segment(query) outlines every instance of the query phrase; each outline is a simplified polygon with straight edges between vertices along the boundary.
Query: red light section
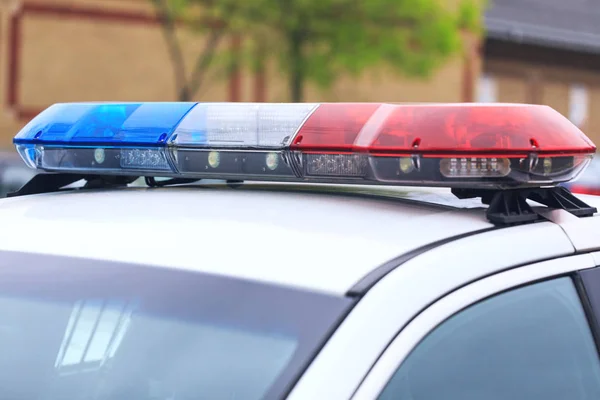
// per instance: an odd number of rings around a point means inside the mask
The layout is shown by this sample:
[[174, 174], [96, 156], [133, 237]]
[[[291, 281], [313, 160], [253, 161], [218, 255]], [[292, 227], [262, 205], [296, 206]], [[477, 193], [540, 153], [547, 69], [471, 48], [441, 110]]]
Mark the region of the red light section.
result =
[[[527, 154], [531, 152], [544, 153], [595, 153], [595, 146], [580, 130], [561, 114], [547, 106], [529, 105], [464, 105], [433, 105], [399, 106], [388, 118], [384, 127], [370, 147], [371, 152], [389, 152], [393, 153], [412, 151], [431, 153], [444, 153], [497, 154], [516, 153]], [[417, 149], [409, 147], [417, 139], [421, 139]]]
[[[300, 130], [291, 148], [307, 151], [367, 151], [372, 154], [393, 156], [419, 153], [425, 156], [449, 156], [462, 155], [522, 157], [532, 152], [544, 155], [569, 155], [595, 153], [596, 146], [574, 125], [566, 118], [550, 107], [538, 105], [500, 104], [444, 104], [386, 105], [390, 109], [382, 121], [368, 120], [381, 104], [364, 103], [322, 104]], [[360, 131], [371, 132], [372, 138], [365, 146], [365, 140], [359, 140]], [[371, 128], [364, 125], [380, 122], [374, 135]], [[363, 144], [358, 146], [357, 141]]]
[[354, 150], [354, 143], [359, 133], [364, 126], [375, 111], [380, 105], [380, 103], [325, 103], [320, 105], [316, 109], [303, 125], [294, 139], [291, 146], [291, 150], [315, 151], [319, 152], [340, 151], [350, 152]]

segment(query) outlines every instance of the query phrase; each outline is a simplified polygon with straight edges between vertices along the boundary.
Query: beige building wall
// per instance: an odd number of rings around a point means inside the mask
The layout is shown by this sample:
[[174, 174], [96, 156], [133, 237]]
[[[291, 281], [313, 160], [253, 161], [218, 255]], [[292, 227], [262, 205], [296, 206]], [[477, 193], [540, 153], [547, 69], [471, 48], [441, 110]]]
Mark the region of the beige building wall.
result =
[[511, 76], [497, 76], [498, 94], [498, 101], [505, 103], [527, 103], [527, 87], [525, 79], [523, 78]]
[[[147, 0], [22, 0], [16, 9], [0, 8], [0, 126], [0, 148], [10, 147], [13, 136], [30, 118], [51, 104], [58, 102], [97, 101], [175, 101], [177, 94], [172, 66], [162, 33]], [[228, 101], [230, 92], [230, 77], [213, 67], [195, 100], [208, 101]], [[204, 44], [202, 36], [181, 30], [179, 34], [188, 71], [192, 69], [198, 49], [202, 49]], [[230, 46], [230, 37], [223, 41], [222, 46]]]
[[513, 60], [501, 59], [503, 60], [494, 59], [485, 61], [484, 71], [487, 75], [493, 77], [497, 88], [497, 102], [535, 103], [549, 105], [570, 119], [572, 112], [571, 91], [574, 85], [582, 86], [587, 94], [586, 118], [579, 126], [594, 142], [600, 145], [600, 71], [595, 71], [582, 68], [572, 68], [533, 64]]
[[[154, 25], [138, 24], [127, 25], [119, 22], [99, 22], [74, 19], [60, 20], [39, 16], [25, 17], [23, 21], [23, 43], [21, 61], [20, 103], [39, 109], [57, 101], [65, 102], [80, 101], [158, 101], [175, 99], [176, 93], [171, 65], [164, 40], [158, 27]], [[227, 97], [227, 83], [225, 79], [207, 81], [200, 92], [198, 98], [224, 102]], [[202, 37], [181, 32], [181, 38], [189, 72], [194, 62], [195, 50], [204, 47]], [[216, 75], [218, 71], [210, 71], [210, 75]]]
[[[324, 90], [310, 84], [305, 93], [305, 101], [312, 102], [417, 102], [457, 102], [462, 101], [462, 92], [464, 72], [462, 59], [455, 57], [426, 79], [407, 78], [400, 74], [387, 71], [368, 71], [358, 78], [343, 76], [336, 81], [331, 88]], [[288, 83], [285, 77], [278, 74], [275, 68], [270, 68], [267, 73], [269, 79], [266, 85], [267, 101], [289, 101], [289, 93]]]
[[[18, 7], [0, 7], [0, 148], [10, 148], [13, 136], [28, 120], [46, 107], [57, 102], [94, 101], [176, 101], [176, 90], [171, 63], [161, 30], [148, 0], [11, 0]], [[478, 71], [473, 59], [458, 55], [427, 79], [409, 79], [398, 74], [384, 71], [370, 71], [359, 78], [341, 77], [331, 89], [324, 91], [310, 85], [306, 91], [306, 101], [325, 101], [454, 102], [466, 100], [465, 85], [468, 80], [467, 93]], [[273, 67], [259, 75], [247, 70], [231, 75], [222, 68], [213, 67], [195, 101], [289, 101], [287, 80]], [[189, 72], [204, 43], [202, 36], [180, 29], [179, 34], [183, 47]], [[232, 46], [233, 38], [227, 38], [221, 46]], [[456, 0], [447, 0], [451, 4]]]

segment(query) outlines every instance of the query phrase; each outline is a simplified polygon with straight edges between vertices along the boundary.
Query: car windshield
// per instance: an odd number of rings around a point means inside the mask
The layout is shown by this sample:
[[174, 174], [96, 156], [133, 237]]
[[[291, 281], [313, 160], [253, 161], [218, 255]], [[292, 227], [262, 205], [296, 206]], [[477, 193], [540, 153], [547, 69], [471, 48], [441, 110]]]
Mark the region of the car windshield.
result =
[[53, 400], [124, 400], [269, 399], [284, 396], [351, 304], [347, 298], [192, 272], [47, 256], [38, 256], [0, 252], [0, 350], [3, 356], [0, 360], [0, 389], [3, 398]]

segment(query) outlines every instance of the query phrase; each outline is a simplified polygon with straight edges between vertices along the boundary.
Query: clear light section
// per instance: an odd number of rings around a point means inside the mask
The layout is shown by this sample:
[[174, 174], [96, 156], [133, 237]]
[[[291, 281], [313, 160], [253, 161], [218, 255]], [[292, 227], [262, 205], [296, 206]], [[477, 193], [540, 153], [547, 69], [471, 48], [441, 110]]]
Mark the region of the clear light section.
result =
[[176, 149], [174, 160], [177, 164], [177, 172], [183, 176], [194, 177], [210, 177], [214, 179], [230, 179], [235, 176], [237, 180], [252, 177], [257, 177], [261, 179], [278, 179], [275, 177], [296, 178], [291, 166], [286, 162], [282, 152], [273, 151], [269, 152], [261, 151], [226, 150], [214, 151], [192, 149]]
[[562, 182], [576, 178], [589, 164], [592, 156], [582, 155], [577, 156], [562, 156], [546, 157], [540, 158], [532, 162], [529, 158], [524, 158], [519, 160], [518, 164], [513, 167], [513, 170], [526, 173], [530, 175], [532, 180], [556, 182]]
[[37, 150], [35, 145], [17, 145], [16, 148], [18, 153], [21, 157], [27, 166], [34, 169], [37, 168], [37, 161], [39, 157], [39, 153]]
[[170, 168], [164, 152], [162, 149], [122, 149], [121, 152], [120, 164], [122, 168], [144, 170], [170, 170]]
[[18, 146], [21, 155], [28, 165], [38, 169], [55, 172], [66, 171], [64, 172], [89, 173], [102, 175], [137, 174], [153, 174], [158, 171], [174, 172], [167, 160], [164, 149], [150, 148], [74, 147], [63, 147], [32, 145]]
[[366, 174], [368, 160], [366, 155], [360, 154], [306, 154], [306, 171], [307, 175], [316, 176], [360, 177], [364, 177]]
[[207, 146], [218, 147], [238, 147], [283, 148], [292, 138], [306, 119], [317, 105], [310, 103], [200, 103], [190, 111], [175, 130], [174, 144], [178, 146], [203, 147]]
[[510, 160], [505, 158], [450, 158], [440, 160], [440, 170], [443, 176], [450, 178], [472, 178], [495, 177], [500, 177], [507, 176], [510, 172]]

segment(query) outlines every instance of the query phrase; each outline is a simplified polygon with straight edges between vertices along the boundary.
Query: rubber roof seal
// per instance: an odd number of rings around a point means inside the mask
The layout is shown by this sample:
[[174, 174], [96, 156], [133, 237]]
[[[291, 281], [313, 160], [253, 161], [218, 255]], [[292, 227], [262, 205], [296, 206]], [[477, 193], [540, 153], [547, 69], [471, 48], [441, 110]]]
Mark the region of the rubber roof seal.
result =
[[468, 237], [503, 228], [498, 225], [493, 227], [477, 230], [445, 238], [441, 240], [433, 242], [421, 247], [412, 250], [388, 261], [376, 268], [363, 277], [346, 292], [346, 296], [351, 297], [361, 297], [367, 293], [373, 286], [388, 274], [405, 263], [420, 255], [443, 245]]

